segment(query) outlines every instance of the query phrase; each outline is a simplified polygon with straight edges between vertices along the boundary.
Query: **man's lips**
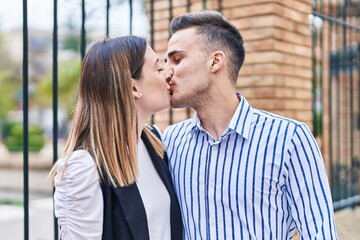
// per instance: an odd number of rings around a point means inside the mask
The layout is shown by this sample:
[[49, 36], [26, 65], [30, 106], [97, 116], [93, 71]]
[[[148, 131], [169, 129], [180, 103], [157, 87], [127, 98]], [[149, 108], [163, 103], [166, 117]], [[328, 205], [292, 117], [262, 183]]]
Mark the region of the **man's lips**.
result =
[[169, 95], [172, 96], [173, 94], [173, 86], [170, 86], [170, 88], [168, 90]]

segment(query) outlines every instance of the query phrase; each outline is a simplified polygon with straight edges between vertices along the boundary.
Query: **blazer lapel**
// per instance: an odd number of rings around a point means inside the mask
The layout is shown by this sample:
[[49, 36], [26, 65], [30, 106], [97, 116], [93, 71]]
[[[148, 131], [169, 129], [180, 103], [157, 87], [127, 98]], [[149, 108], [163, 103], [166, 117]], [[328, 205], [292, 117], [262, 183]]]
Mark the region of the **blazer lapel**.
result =
[[139, 191], [135, 183], [131, 185], [124, 187], [118, 187], [114, 188], [117, 197], [124, 214], [124, 218], [125, 218], [129, 226], [131, 232], [135, 240], [149, 240], [149, 233], [147, 221], [145, 208], [141, 199]]
[[168, 166], [168, 159], [165, 153], [165, 159], [161, 159], [161, 158], [157, 156], [149, 141], [143, 133], [141, 136], [148, 151], [151, 159], [156, 170], [163, 182], [168, 191], [171, 201], [171, 220], [170, 218], [171, 224], [171, 240], [183, 240], [183, 230], [182, 219], [179, 205], [173, 186], [170, 173]]
[[143, 133], [141, 137], [147, 149], [153, 164], [157, 172], [167, 189], [170, 195], [171, 196], [173, 192], [173, 187], [172, 185], [170, 173], [165, 159], [160, 159], [162, 158], [158, 157], [151, 145], [149, 141], [146, 137]]

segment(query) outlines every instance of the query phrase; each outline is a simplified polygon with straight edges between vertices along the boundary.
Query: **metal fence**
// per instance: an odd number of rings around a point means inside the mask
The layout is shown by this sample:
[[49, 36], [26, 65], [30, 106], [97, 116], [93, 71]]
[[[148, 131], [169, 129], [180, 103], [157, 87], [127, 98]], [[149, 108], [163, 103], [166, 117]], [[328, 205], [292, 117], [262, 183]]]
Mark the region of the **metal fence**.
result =
[[360, 1], [345, 1], [315, 1], [313, 8], [313, 63], [314, 123], [314, 134], [318, 137], [326, 135], [322, 144], [328, 144], [330, 168], [330, 180], [335, 210], [351, 206], [360, 203], [360, 109], [360, 97], [359, 93], [360, 83]]
[[[332, 5], [324, 1], [313, 1], [313, 17], [321, 20], [313, 24], [313, 70], [314, 114], [314, 132], [315, 136], [321, 136], [325, 130], [322, 122], [329, 121], [329, 141], [331, 172], [331, 185], [335, 209], [353, 205], [360, 202], [360, 142], [359, 138], [360, 118], [359, 112], [360, 100], [359, 88], [360, 50], [360, 30], [359, 25], [360, 10], [359, 1], [342, 0], [344, 1], [332, 1]], [[24, 147], [23, 159], [24, 165], [23, 171], [24, 179], [23, 195], [24, 201], [24, 240], [29, 239], [29, 167], [28, 162], [29, 158], [28, 145], [29, 138], [28, 131], [29, 96], [28, 45], [28, 15], [27, 0], [23, 0], [23, 121], [24, 133], [23, 137]], [[53, 117], [53, 159], [56, 160], [58, 156], [58, 111], [58, 0], [53, 0], [54, 5], [53, 14]], [[80, 56], [84, 58], [86, 47], [86, 1], [81, 0], [81, 45]], [[150, 44], [153, 45], [154, 39], [154, 1], [147, 1], [150, 5], [150, 12], [149, 16], [150, 24]], [[105, 14], [106, 18], [106, 34], [109, 34], [109, 16], [111, 7], [110, 0], [106, 0]], [[129, 32], [132, 33], [133, 13], [133, 0], [128, 0], [130, 16]], [[172, 17], [172, 0], [169, 0], [169, 22]], [[189, 11], [193, 1], [187, 0], [187, 8]], [[172, 123], [172, 111], [170, 110], [169, 122]], [[57, 227], [55, 223], [55, 234], [54, 238], [57, 239]], [[204, 10], [208, 1], [202, 1]], [[221, 12], [221, 0], [218, 4]], [[323, 100], [326, 95], [327, 99]]]
[[[23, 132], [24, 130], [23, 139], [23, 180], [23, 197], [24, 219], [24, 239], [29, 240], [29, 147], [29, 80], [29, 49], [28, 42], [29, 38], [28, 31], [28, 0], [23, 0], [23, 72]], [[52, 107], [53, 113], [53, 161], [55, 162], [58, 157], [58, 50], [59, 46], [58, 33], [58, 0], [53, 0], [53, 39], [52, 46], [53, 54], [52, 59], [53, 73], [52, 71], [53, 85], [52, 89], [53, 101]], [[86, 21], [88, 20], [86, 14], [86, 0], [81, 0], [81, 28], [80, 39], [81, 37], [80, 51], [81, 59], [84, 59], [86, 48]], [[149, 1], [150, 7], [150, 45], [153, 46], [154, 38], [154, 0]], [[106, 8], [104, 9], [106, 18], [106, 35], [109, 36], [110, 28], [109, 20], [111, 5], [111, 0], [106, 0]], [[133, 0], [128, 0], [129, 10], [129, 34], [132, 35], [133, 23]], [[55, 219], [54, 224], [54, 239], [58, 239], [58, 229], [57, 222]], [[173, 1], [169, 0], [170, 9], [169, 10], [170, 13], [169, 22], [172, 18], [172, 5]], [[172, 113], [172, 109], [169, 112], [169, 124], [173, 123]], [[189, 12], [192, 3], [190, 0], [187, 0], [187, 8]], [[206, 7], [207, 1], [203, 0], [202, 2], [204, 10]], [[221, 1], [219, 0], [217, 5], [221, 6]], [[190, 111], [189, 110], [188, 115], [189, 117]]]

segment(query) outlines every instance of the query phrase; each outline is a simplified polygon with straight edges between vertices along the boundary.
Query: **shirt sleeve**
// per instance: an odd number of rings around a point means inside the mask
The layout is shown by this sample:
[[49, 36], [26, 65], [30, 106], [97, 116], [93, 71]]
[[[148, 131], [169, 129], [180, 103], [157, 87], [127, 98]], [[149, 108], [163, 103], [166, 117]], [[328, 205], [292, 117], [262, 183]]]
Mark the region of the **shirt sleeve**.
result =
[[55, 178], [55, 186], [54, 201], [55, 215], [58, 219], [60, 239], [65, 240], [75, 239], [98, 240], [102, 238], [103, 210], [103, 201], [99, 175], [94, 160], [88, 152], [81, 150], [75, 151], [67, 162], [63, 179], [61, 179], [61, 172], [64, 165], [64, 160], [61, 158], [57, 164], [57, 174]]
[[287, 163], [288, 175], [287, 183], [288, 199], [290, 204], [291, 214], [294, 220], [296, 227], [301, 239], [337, 239], [333, 208], [331, 194], [326, 170], [322, 156], [316, 141], [308, 127], [304, 124], [301, 124], [296, 127], [288, 148], [289, 160]]

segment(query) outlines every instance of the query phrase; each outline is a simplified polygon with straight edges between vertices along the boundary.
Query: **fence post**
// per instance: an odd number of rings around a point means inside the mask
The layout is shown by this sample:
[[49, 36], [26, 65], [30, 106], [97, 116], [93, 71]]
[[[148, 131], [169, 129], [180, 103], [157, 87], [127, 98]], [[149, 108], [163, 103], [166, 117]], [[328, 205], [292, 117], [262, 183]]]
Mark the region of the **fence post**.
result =
[[28, 177], [29, 179], [28, 172], [28, 160], [29, 156], [28, 147], [28, 84], [28, 34], [27, 11], [27, 0], [23, 0], [23, 107], [23, 166], [23, 196], [24, 204], [23, 202], [24, 212], [24, 240], [29, 240], [29, 186]]

